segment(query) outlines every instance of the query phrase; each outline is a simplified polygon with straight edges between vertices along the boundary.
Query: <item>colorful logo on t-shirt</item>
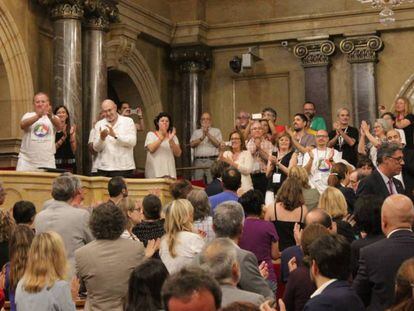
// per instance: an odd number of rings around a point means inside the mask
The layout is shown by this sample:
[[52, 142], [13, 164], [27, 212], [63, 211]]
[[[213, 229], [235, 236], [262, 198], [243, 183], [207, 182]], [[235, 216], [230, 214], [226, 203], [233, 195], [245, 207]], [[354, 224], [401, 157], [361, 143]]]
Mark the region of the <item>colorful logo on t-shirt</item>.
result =
[[33, 130], [34, 135], [37, 137], [42, 138], [48, 135], [50, 130], [48, 125], [47, 124], [39, 123], [40, 124], [36, 124]]
[[317, 167], [319, 171], [323, 172], [327, 172], [331, 169], [332, 165], [330, 161], [326, 159], [319, 159], [318, 162]]

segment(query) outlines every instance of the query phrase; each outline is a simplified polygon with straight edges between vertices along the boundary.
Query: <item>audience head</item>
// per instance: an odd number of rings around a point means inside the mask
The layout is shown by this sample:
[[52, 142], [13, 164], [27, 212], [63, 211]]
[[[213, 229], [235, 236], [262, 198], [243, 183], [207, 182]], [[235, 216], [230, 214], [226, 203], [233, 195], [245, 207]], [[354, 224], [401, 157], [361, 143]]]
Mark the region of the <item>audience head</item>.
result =
[[229, 167], [228, 163], [225, 163], [227, 162], [217, 160], [211, 165], [210, 170], [211, 173], [213, 178], [221, 178], [225, 169]]
[[173, 198], [176, 199], [186, 199], [188, 194], [193, 188], [191, 182], [185, 179], [180, 179], [182, 180], [177, 180], [170, 184], [170, 192]]
[[292, 211], [304, 204], [304, 198], [303, 196], [301, 182], [295, 178], [289, 176], [282, 184], [277, 193], [276, 203], [281, 202], [285, 210]]
[[18, 224], [23, 224], [30, 225], [33, 223], [36, 213], [36, 209], [33, 203], [29, 201], [26, 201], [23, 200], [16, 202], [13, 207], [13, 217], [17, 225]]
[[277, 142], [277, 146], [279, 150], [283, 149], [287, 150], [291, 150], [292, 146], [293, 146], [292, 141], [292, 139], [290, 135], [286, 133], [281, 133], [283, 134], [279, 135]]
[[24, 274], [27, 262], [28, 254], [32, 241], [34, 237], [34, 233], [32, 229], [25, 225], [19, 224], [13, 229], [9, 243], [10, 265], [10, 288], [15, 289], [19, 281]]
[[301, 113], [298, 113], [294, 115], [293, 123], [293, 127], [294, 131], [298, 132], [302, 130], [307, 127], [309, 121], [306, 115]]
[[411, 113], [411, 104], [408, 98], [406, 97], [401, 96], [396, 99], [392, 108], [391, 109], [392, 112], [396, 115], [400, 115], [400, 114], [404, 116], [410, 113]]
[[142, 202], [144, 219], [149, 220], [156, 220], [160, 218], [161, 208], [162, 210], [162, 205], [161, 201], [158, 196], [151, 194], [145, 196]]
[[234, 150], [238, 150], [238, 149], [242, 151], [245, 150], [247, 150], [243, 137], [242, 133], [238, 130], [233, 130], [229, 135], [229, 140], [231, 144], [231, 149]]
[[374, 168], [374, 165], [370, 158], [367, 156], [360, 156], [358, 160], [356, 168], [358, 168], [356, 169], [364, 175], [362, 176], [367, 176], [371, 174]]
[[249, 215], [260, 216], [262, 215], [263, 206], [265, 202], [262, 193], [258, 190], [250, 190], [246, 192], [239, 198], [238, 202], [243, 206], [243, 207], [245, 214], [245, 215]]
[[118, 116], [117, 110], [117, 106], [114, 101], [113, 101], [109, 99], [105, 99], [102, 103], [101, 105], [101, 109], [103, 113], [105, 118], [109, 123], [113, 123], [117, 120]]
[[59, 119], [67, 125], [66, 130], [68, 134], [70, 131], [70, 124], [71, 126], [70, 119], [70, 115], [69, 111], [66, 106], [62, 105], [60, 105], [55, 108], [53, 113], [59, 117]]
[[350, 264], [351, 250], [350, 245], [343, 236], [335, 234], [325, 235], [318, 238], [310, 244], [308, 248], [309, 252], [309, 261], [311, 264], [310, 270], [312, 279], [316, 281], [321, 277], [332, 279], [347, 280], [350, 273]]
[[314, 208], [306, 214], [305, 218], [305, 222], [306, 226], [308, 226], [312, 224], [317, 223], [324, 226], [326, 228], [332, 232], [334, 228], [333, 229], [333, 224], [331, 216], [324, 210], [320, 208]]
[[381, 220], [382, 230], [385, 235], [387, 235], [392, 231], [399, 228], [407, 228], [411, 230], [414, 219], [414, 210], [413, 203], [407, 196], [400, 194], [395, 194], [386, 198], [382, 205], [381, 216]]
[[277, 114], [276, 110], [270, 107], [267, 107], [262, 110], [262, 117], [263, 119], [272, 120], [274, 122], [275, 122], [277, 118]]
[[39, 292], [46, 286], [49, 288], [53, 286], [56, 281], [66, 279], [67, 263], [64, 244], [62, 239], [58, 233], [51, 231], [38, 234], [34, 237], [28, 255], [27, 266], [23, 278], [23, 287], [26, 292], [33, 293]]
[[347, 213], [347, 203], [344, 196], [341, 191], [336, 188], [332, 187], [327, 187], [320, 197], [318, 207], [326, 211], [333, 219], [340, 218], [344, 217]]
[[310, 187], [309, 182], [309, 177], [307, 172], [306, 169], [300, 166], [294, 166], [290, 168], [288, 172], [288, 177], [297, 179], [299, 182], [301, 187], [307, 189], [311, 188]]
[[241, 235], [243, 227], [244, 219], [244, 213], [243, 208], [240, 203], [233, 201], [227, 201], [218, 205], [214, 211], [213, 222], [213, 229], [217, 237], [226, 237], [232, 239], [237, 239]]
[[136, 225], [142, 221], [142, 217], [143, 209], [141, 203], [137, 201], [133, 201], [133, 200], [127, 197], [123, 198], [118, 204], [119, 209], [120, 208], [124, 215], [126, 219], [126, 230], [130, 230]]
[[194, 267], [192, 268], [184, 268], [177, 273], [173, 274], [167, 279], [162, 288], [162, 295], [165, 311], [191, 311], [195, 310], [202, 311], [214, 311], [220, 309], [222, 295], [220, 287], [216, 280], [209, 275], [209, 273], [199, 268]]
[[121, 107], [118, 109], [118, 113], [122, 115], [127, 115], [128, 117], [131, 113], [131, 108], [129, 103], [127, 102], [121, 102], [119, 106]]
[[127, 222], [126, 218], [120, 208], [111, 202], [107, 203], [102, 203], [97, 207], [93, 209], [90, 219], [90, 223], [89, 225], [93, 235], [98, 240], [114, 240], [119, 238], [126, 227]]
[[345, 187], [348, 184], [349, 180], [348, 168], [347, 168], [346, 164], [340, 162], [334, 164], [331, 169], [329, 177], [327, 182], [329, 186], [337, 188], [341, 186], [341, 183], [343, 183]]
[[326, 147], [329, 140], [329, 136], [327, 131], [325, 130], [318, 130], [315, 137], [316, 139], [316, 144], [318, 148], [324, 148]]
[[168, 113], [164, 112], [160, 112], [155, 118], [153, 122], [157, 131], [161, 131], [170, 132], [173, 130], [173, 124], [171, 116]]
[[379, 137], [385, 136], [385, 133], [390, 130], [392, 129], [392, 128], [388, 122], [383, 119], [376, 119], [374, 125], [373, 130], [374, 136]]
[[246, 127], [248, 124], [250, 119], [250, 115], [249, 113], [244, 111], [240, 111], [236, 119], [236, 127], [239, 128], [246, 128]]
[[227, 190], [229, 190], [235, 192], [240, 188], [241, 184], [241, 175], [239, 171], [235, 168], [233, 167], [228, 167], [230, 168], [225, 169], [222, 176], [223, 187]]
[[113, 198], [120, 196], [122, 193], [122, 197], [126, 197], [128, 196], [128, 192], [127, 185], [123, 177], [119, 176], [115, 176], [110, 179], [108, 183], [108, 192], [110, 197]]
[[330, 234], [329, 230], [324, 226], [318, 223], [313, 223], [307, 226], [306, 226], [301, 235], [301, 243], [300, 245], [303, 252], [304, 256], [308, 256], [309, 254], [309, 246], [317, 239], [322, 236], [325, 236]]
[[377, 235], [382, 234], [381, 223], [381, 213], [382, 199], [375, 195], [364, 195], [359, 197], [355, 202], [354, 207], [354, 213], [356, 222], [359, 229], [369, 235]]
[[3, 205], [7, 194], [2, 182], [0, 182], [0, 205]]
[[395, 127], [396, 119], [396, 117], [392, 114], [394, 113], [389, 112], [385, 112], [385, 113], [381, 115], [381, 118], [385, 120], [388, 124], [389, 126], [393, 128]]
[[56, 178], [55, 179], [52, 184], [52, 192], [51, 194], [53, 198], [57, 201], [61, 201], [68, 202], [72, 200], [76, 195], [76, 189], [71, 177], [64, 175], [66, 176], [60, 176]]
[[396, 129], [392, 129], [388, 131], [387, 130], [386, 137], [388, 142], [391, 143], [395, 143], [401, 146], [402, 148], [402, 142], [400, 132]]
[[137, 266], [130, 275], [128, 289], [125, 311], [137, 311], [141, 310], [154, 311], [161, 310], [162, 308], [161, 290], [165, 281], [168, 276], [168, 272], [161, 260], [155, 259], [147, 259]]
[[250, 129], [251, 133], [251, 137], [254, 139], [257, 138], [261, 138], [263, 135], [263, 129], [260, 121], [256, 120], [257, 121], [252, 121], [251, 127]]
[[342, 126], [346, 126], [349, 124], [350, 116], [350, 111], [348, 108], [344, 107], [337, 109], [337, 117], [339, 122]]
[[82, 186], [82, 183], [79, 177], [69, 172], [64, 172], [66, 173], [61, 174], [61, 176], [66, 176], [70, 178], [73, 184], [75, 191], [75, 193], [72, 199], [71, 205], [72, 204], [73, 206], [77, 205], [80, 205], [84, 198]]
[[361, 179], [365, 177], [362, 172], [361, 172], [357, 170], [353, 170], [349, 175], [349, 182], [348, 187], [352, 188], [356, 193], [358, 186]]
[[377, 159], [378, 167], [384, 175], [390, 178], [401, 173], [404, 162], [404, 158], [401, 146], [397, 144], [393, 143], [383, 143], [377, 150]]
[[187, 198], [190, 202], [194, 208], [194, 221], [202, 220], [209, 216], [211, 213], [211, 208], [209, 200], [207, 195], [205, 191], [203, 190], [198, 189], [194, 189], [188, 194]]
[[227, 284], [229, 283], [236, 286], [240, 278], [240, 271], [237, 259], [237, 255], [235, 243], [228, 238], [216, 238], [208, 244], [206, 246], [200, 254], [200, 261], [201, 267], [207, 271], [212, 276], [221, 284]]
[[42, 92], [38, 92], [38, 93], [34, 95], [33, 102], [34, 108], [36, 113], [41, 114], [45, 114], [43, 113], [47, 112], [50, 107], [50, 102], [49, 97], [46, 93]]
[[394, 304], [390, 310], [414, 310], [414, 258], [411, 258], [404, 261], [399, 268], [396, 276], [395, 293]]
[[208, 112], [203, 112], [200, 119], [200, 123], [201, 127], [208, 128], [211, 126], [212, 122], [212, 118], [210, 113]]
[[192, 232], [193, 226], [193, 221], [194, 209], [191, 203], [186, 199], [179, 199], [175, 200], [167, 207], [165, 215], [165, 227], [166, 237], [168, 240], [168, 246], [171, 257], [175, 257], [176, 255], [175, 247], [176, 237], [179, 232], [185, 231]]
[[6, 242], [10, 240], [11, 233], [14, 228], [15, 224], [12, 218], [9, 214], [1, 210], [0, 211], [0, 242]]
[[310, 122], [316, 114], [316, 108], [314, 103], [309, 101], [306, 101], [303, 106], [303, 115], [304, 113]]

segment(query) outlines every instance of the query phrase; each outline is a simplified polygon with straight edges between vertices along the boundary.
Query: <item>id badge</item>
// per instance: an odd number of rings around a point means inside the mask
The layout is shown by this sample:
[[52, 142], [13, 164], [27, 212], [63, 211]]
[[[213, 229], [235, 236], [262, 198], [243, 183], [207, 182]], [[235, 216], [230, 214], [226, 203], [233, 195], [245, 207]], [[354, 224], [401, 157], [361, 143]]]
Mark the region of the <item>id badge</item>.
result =
[[342, 151], [338, 151], [338, 156], [341, 160], [343, 156], [343, 152]]
[[260, 171], [260, 163], [256, 162], [254, 162], [253, 168], [253, 172]]
[[272, 180], [274, 184], [275, 183], [280, 183], [281, 179], [281, 174], [279, 173], [274, 173], [273, 176]]

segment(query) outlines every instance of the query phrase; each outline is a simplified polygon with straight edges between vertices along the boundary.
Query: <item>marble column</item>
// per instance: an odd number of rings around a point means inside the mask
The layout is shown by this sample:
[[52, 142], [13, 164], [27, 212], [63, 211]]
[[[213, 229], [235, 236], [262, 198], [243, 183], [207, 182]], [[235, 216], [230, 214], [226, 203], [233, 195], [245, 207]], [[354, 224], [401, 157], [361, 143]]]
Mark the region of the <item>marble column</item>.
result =
[[[117, 1], [109, 0], [85, 0], [85, 16], [83, 34], [83, 48], [82, 52], [83, 70], [83, 140], [87, 143], [90, 131], [98, 118], [102, 101], [107, 98], [107, 76], [106, 53], [106, 34], [109, 29], [110, 22], [117, 21], [118, 11], [116, 5]], [[88, 145], [85, 143], [83, 147], [83, 161], [84, 165], [83, 172], [86, 175], [90, 173], [91, 167], [91, 160], [88, 151]]]
[[[179, 72], [181, 76], [181, 85], [182, 101], [178, 112], [181, 117], [181, 122], [184, 130], [179, 136], [183, 150], [182, 160], [181, 162], [183, 167], [190, 167], [193, 159], [192, 150], [189, 145], [190, 139], [193, 132], [196, 128], [202, 112], [205, 107], [203, 107], [203, 84], [205, 71], [209, 68], [211, 60], [211, 50], [205, 46], [193, 46], [191, 47], [182, 47], [173, 49], [169, 57], [178, 65]], [[188, 173], [186, 177], [191, 177]]]
[[[78, 133], [81, 133], [81, 124], [79, 124], [82, 119], [82, 102], [81, 98], [82, 94], [81, 49], [81, 20], [83, 16], [83, 0], [39, 0], [39, 3], [48, 7], [50, 12], [50, 16], [53, 22], [54, 33], [53, 42], [53, 77], [52, 100], [53, 106], [64, 105], [68, 108], [71, 118], [72, 124], [78, 125]], [[80, 160], [82, 157], [82, 148], [78, 148], [76, 154], [78, 172], [82, 170], [82, 164]], [[77, 135], [77, 145], [82, 146], [83, 142], [82, 135]]]
[[294, 55], [300, 59], [305, 72], [305, 101], [313, 102], [316, 105], [317, 115], [322, 116], [325, 120], [328, 127], [330, 129], [332, 125], [332, 121], [330, 97], [330, 86], [329, 75], [330, 57], [335, 51], [335, 46], [332, 41], [325, 39], [323, 40], [319, 40], [305, 41], [297, 44], [294, 48]]
[[377, 53], [383, 46], [382, 40], [378, 36], [373, 35], [349, 37], [340, 42], [340, 50], [348, 56], [348, 61], [351, 65], [352, 77], [352, 93], [354, 117], [354, 125], [358, 128], [362, 120], [370, 121], [371, 123], [377, 118], [378, 106], [376, 100], [376, 89], [375, 68], [375, 64], [377, 61]]

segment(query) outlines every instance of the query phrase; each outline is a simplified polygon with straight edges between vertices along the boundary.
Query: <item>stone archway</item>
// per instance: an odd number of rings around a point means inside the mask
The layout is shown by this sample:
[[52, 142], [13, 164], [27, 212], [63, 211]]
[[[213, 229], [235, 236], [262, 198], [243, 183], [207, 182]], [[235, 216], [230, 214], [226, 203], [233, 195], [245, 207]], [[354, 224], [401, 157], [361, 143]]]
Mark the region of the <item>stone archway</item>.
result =
[[19, 127], [20, 119], [23, 114], [31, 109], [31, 105], [33, 93], [33, 81], [27, 52], [17, 26], [12, 16], [4, 3], [0, 0], [0, 55], [4, 64], [10, 91], [10, 138], [17, 138], [21, 135]]

